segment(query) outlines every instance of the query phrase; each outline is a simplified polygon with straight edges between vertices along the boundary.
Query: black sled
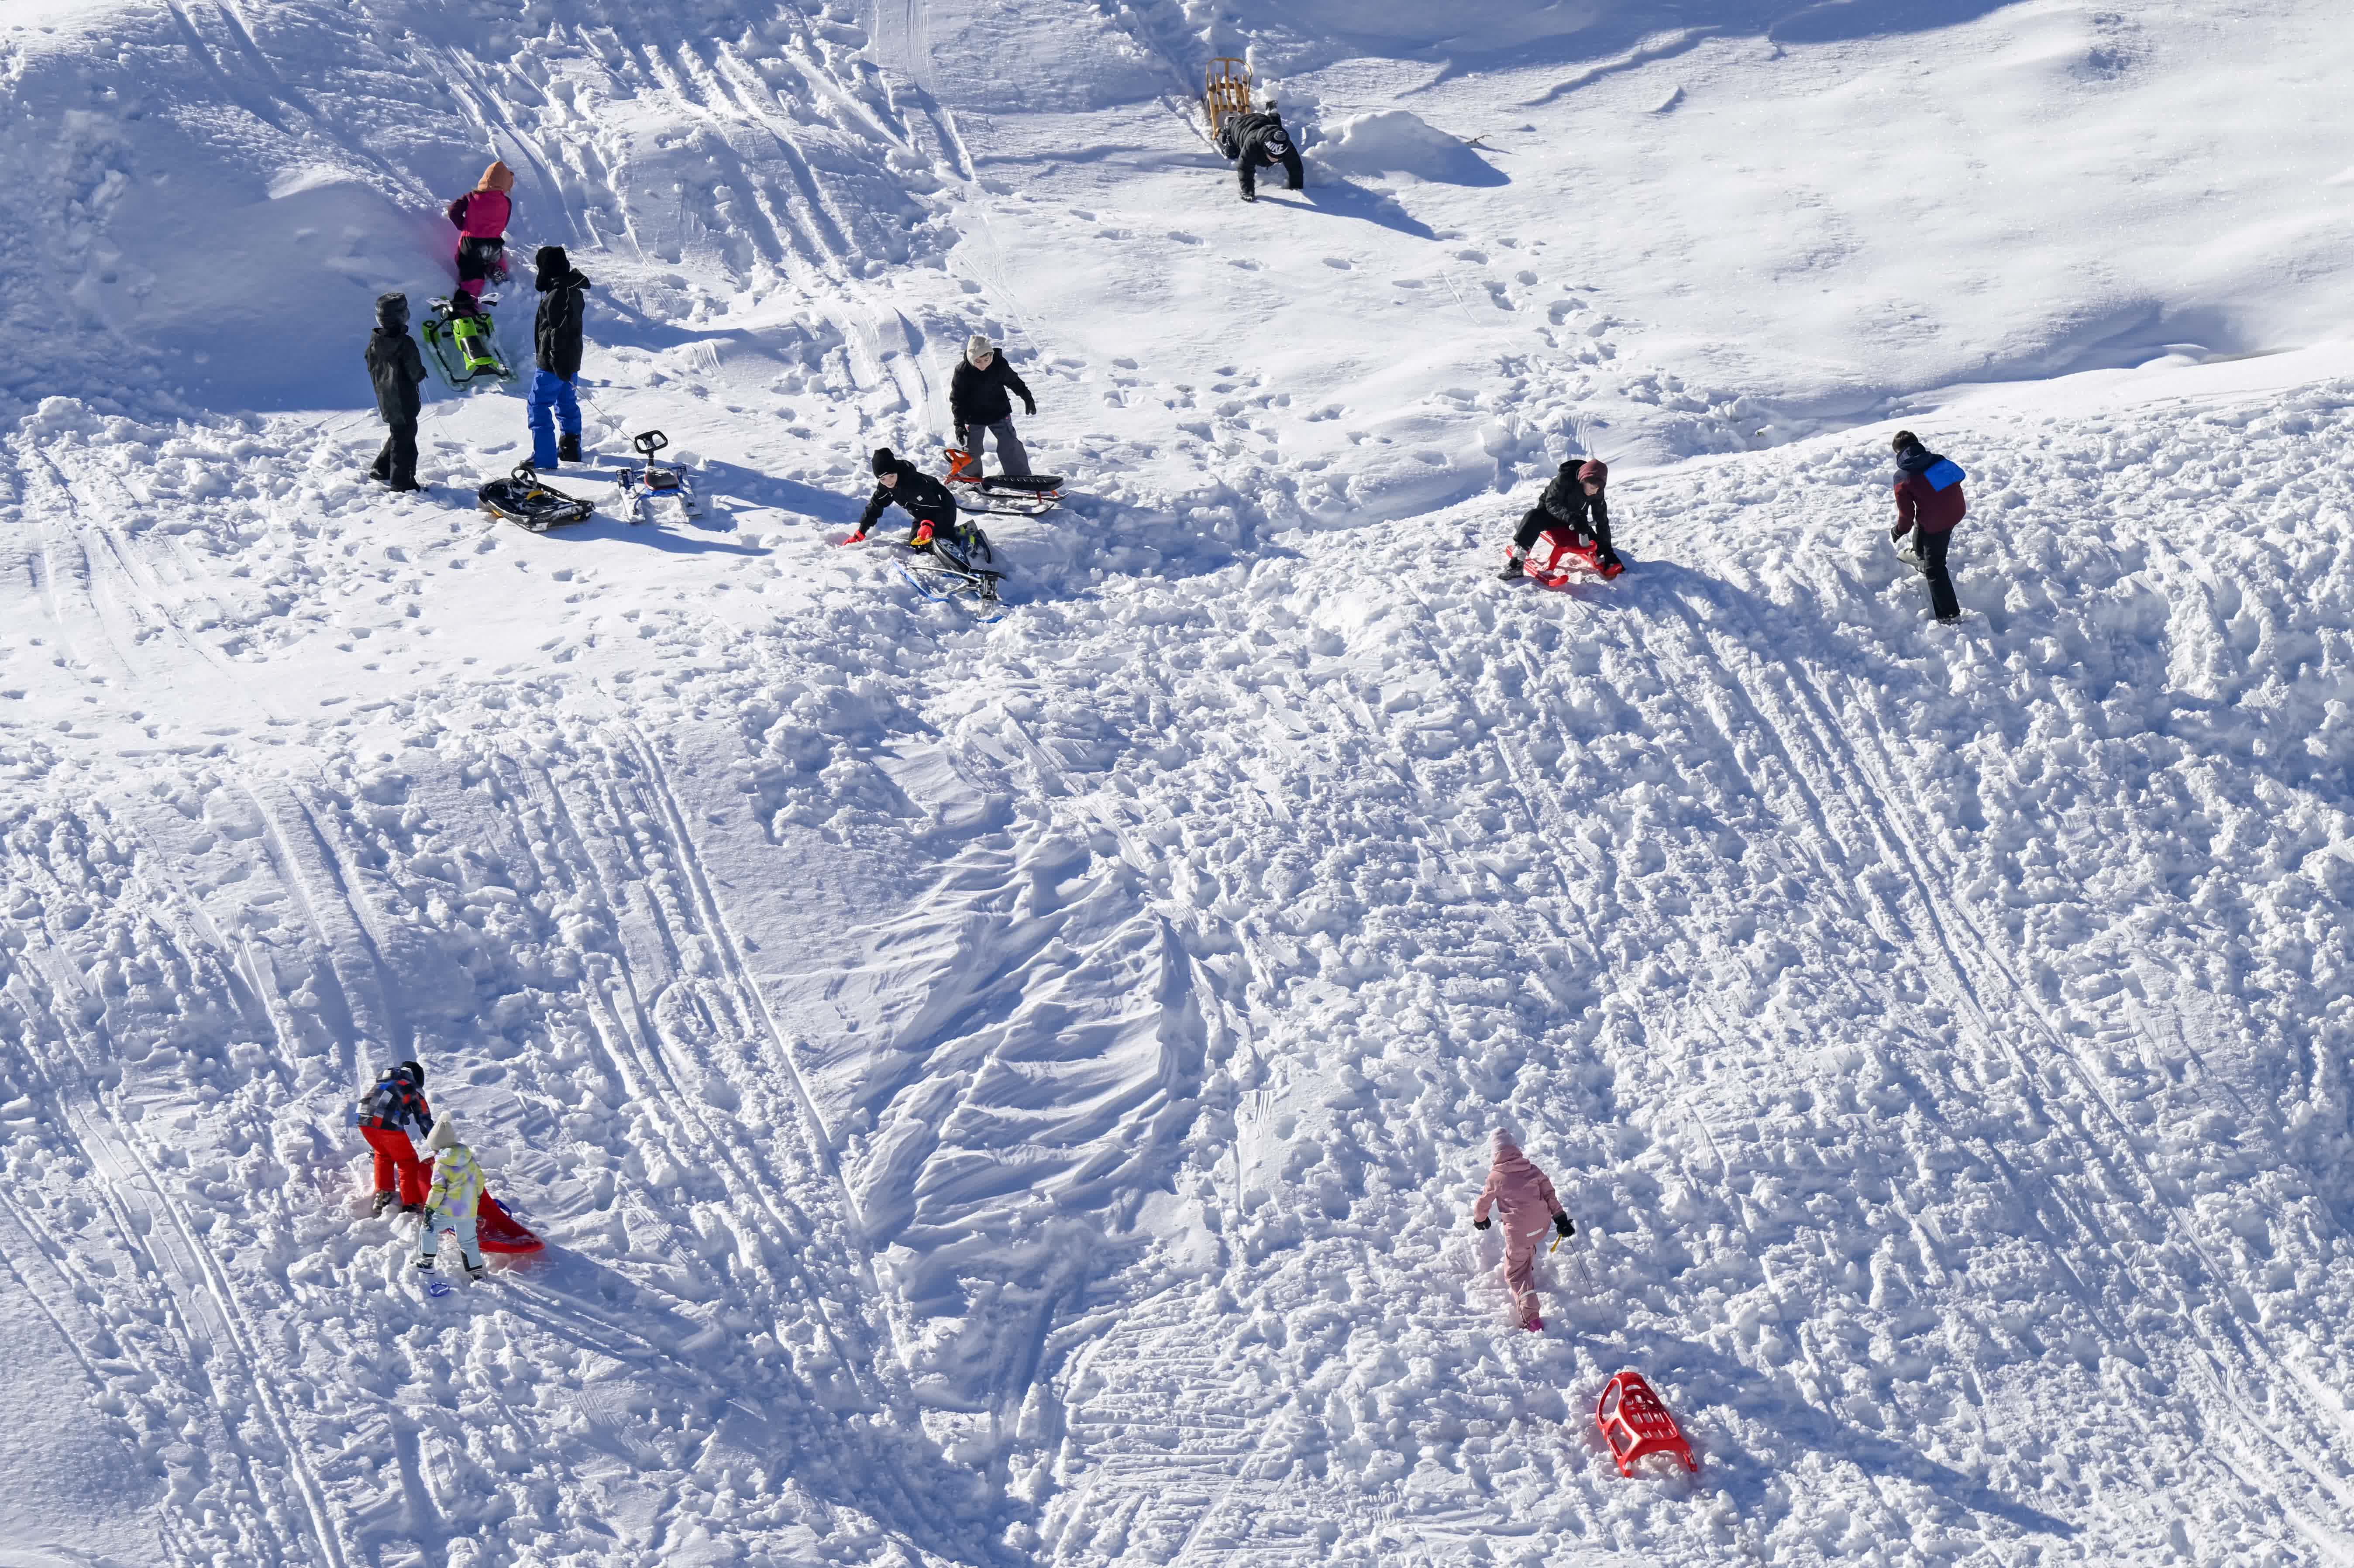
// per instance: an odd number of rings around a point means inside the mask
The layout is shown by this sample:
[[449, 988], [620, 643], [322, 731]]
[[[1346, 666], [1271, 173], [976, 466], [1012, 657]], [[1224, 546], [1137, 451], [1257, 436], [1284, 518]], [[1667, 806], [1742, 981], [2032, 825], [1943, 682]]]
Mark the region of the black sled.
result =
[[418, 326], [427, 363], [444, 384], [457, 390], [482, 384], [514, 381], [514, 376], [496, 344], [493, 322], [484, 307], [496, 302], [496, 295], [486, 295], [472, 310], [459, 309], [456, 304], [461, 294], [430, 301], [431, 311]]
[[527, 462], [518, 465], [508, 477], [489, 482], [476, 490], [481, 510], [536, 533], [585, 521], [593, 514], [591, 503], [554, 490], [540, 481], [533, 465]]
[[682, 514], [692, 514], [698, 509], [692, 483], [684, 468], [674, 465], [658, 465], [653, 461], [654, 454], [668, 445], [666, 437], [658, 429], [636, 435], [631, 443], [643, 461], [639, 467], [623, 469], [616, 475], [622, 499], [622, 515], [632, 525], [645, 521], [653, 500], [666, 497], [675, 501]]
[[960, 511], [1035, 516], [1054, 509], [1062, 499], [1063, 478], [1058, 475], [983, 475], [978, 456], [962, 449], [951, 447], [945, 450], [950, 467], [946, 482]]

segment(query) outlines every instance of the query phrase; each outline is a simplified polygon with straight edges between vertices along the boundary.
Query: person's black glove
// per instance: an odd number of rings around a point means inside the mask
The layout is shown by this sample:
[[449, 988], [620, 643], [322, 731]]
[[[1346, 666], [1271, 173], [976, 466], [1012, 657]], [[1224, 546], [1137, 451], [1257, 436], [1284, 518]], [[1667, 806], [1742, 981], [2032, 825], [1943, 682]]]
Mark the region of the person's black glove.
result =
[[1034, 399], [1024, 398], [1024, 409], [1025, 417], [1034, 418], [1036, 410]]
[[958, 424], [954, 429], [955, 445], [960, 449], [968, 451], [971, 450], [969, 428], [962, 424]]
[[1491, 1220], [1481, 1218], [1475, 1218], [1473, 1222], [1474, 1228], [1482, 1231], [1489, 1229], [1491, 1224]]
[[1575, 1226], [1569, 1216], [1564, 1213], [1553, 1215], [1553, 1224], [1560, 1236], [1566, 1238], [1575, 1235]]

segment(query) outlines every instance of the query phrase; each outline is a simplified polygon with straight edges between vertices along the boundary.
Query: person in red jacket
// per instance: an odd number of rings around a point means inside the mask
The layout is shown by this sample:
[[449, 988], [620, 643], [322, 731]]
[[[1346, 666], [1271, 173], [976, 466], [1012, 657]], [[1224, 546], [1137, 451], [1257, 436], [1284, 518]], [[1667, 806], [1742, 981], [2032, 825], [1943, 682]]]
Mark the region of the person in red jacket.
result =
[[379, 1215], [395, 1202], [397, 1177], [398, 1201], [403, 1213], [423, 1212], [431, 1175], [431, 1163], [418, 1154], [411, 1136], [423, 1137], [432, 1128], [434, 1117], [422, 1091], [425, 1071], [419, 1063], [410, 1059], [385, 1071], [358, 1104], [357, 1121], [374, 1155], [375, 1213]]
[[1939, 623], [1957, 621], [1960, 612], [1946, 561], [1952, 530], [1967, 513], [1963, 470], [1947, 459], [1926, 449], [1911, 430], [1899, 430], [1891, 440], [1898, 471], [1893, 489], [1899, 520], [1892, 531], [1892, 540], [1900, 541], [1917, 529], [1916, 556], [1929, 588], [1933, 610]]

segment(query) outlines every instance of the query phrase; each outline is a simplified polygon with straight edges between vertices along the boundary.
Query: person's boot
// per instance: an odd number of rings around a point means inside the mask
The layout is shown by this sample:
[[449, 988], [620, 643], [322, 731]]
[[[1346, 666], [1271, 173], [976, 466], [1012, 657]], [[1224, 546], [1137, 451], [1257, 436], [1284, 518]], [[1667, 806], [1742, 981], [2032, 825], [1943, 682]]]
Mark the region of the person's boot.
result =
[[561, 437], [558, 447], [559, 462], [577, 463], [583, 461], [580, 433], [576, 431], [564, 433]]
[[487, 1265], [478, 1262], [465, 1264], [465, 1272], [470, 1281], [479, 1281], [487, 1275]]
[[380, 1217], [396, 1201], [396, 1193], [390, 1191], [375, 1193], [372, 1210], [372, 1217]]
[[400, 1206], [400, 1213], [405, 1215], [413, 1214], [420, 1214], [424, 1212], [426, 1205], [421, 1202], [403, 1202]]
[[434, 1270], [437, 1259], [429, 1255], [420, 1255], [415, 1261], [415, 1267], [420, 1271], [429, 1273]]
[[1499, 580], [1509, 581], [1518, 580], [1525, 575], [1523, 555], [1516, 551], [1509, 551], [1505, 566], [1498, 575]]

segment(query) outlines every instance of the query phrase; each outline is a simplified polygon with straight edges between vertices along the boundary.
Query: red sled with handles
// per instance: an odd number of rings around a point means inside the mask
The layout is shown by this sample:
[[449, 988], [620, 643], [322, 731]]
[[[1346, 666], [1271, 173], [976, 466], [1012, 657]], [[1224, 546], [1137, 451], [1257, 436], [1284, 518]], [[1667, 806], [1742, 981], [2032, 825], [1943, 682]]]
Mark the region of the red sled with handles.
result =
[[1571, 579], [1570, 570], [1562, 565], [1564, 557], [1571, 558], [1606, 580], [1613, 578], [1623, 571], [1623, 564], [1615, 561], [1606, 567], [1599, 560], [1599, 540], [1550, 529], [1542, 534], [1542, 539], [1552, 546], [1551, 555], [1542, 568], [1534, 567], [1532, 551], [1527, 575], [1543, 588], [1560, 588]]
[[484, 1192], [479, 1199], [476, 1215], [476, 1243], [482, 1252], [512, 1255], [530, 1254], [543, 1249], [545, 1244], [539, 1236], [514, 1218], [498, 1200]]
[[1696, 1473], [1700, 1467], [1676, 1422], [1644, 1378], [1633, 1371], [1617, 1373], [1606, 1386], [1596, 1405], [1596, 1417], [1622, 1476], [1632, 1476], [1635, 1462], [1653, 1453], [1668, 1453], [1680, 1457], [1688, 1470]]

